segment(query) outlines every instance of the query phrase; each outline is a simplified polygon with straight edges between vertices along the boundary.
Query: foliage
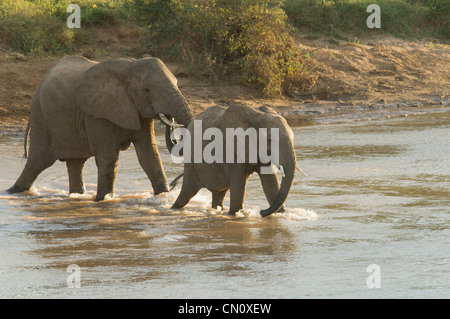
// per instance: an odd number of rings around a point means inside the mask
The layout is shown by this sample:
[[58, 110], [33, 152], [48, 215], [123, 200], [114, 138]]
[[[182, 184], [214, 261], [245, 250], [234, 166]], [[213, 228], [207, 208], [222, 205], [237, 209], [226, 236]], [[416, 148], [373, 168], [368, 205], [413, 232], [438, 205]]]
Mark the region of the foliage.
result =
[[59, 54], [65, 51], [73, 48], [76, 38], [73, 30], [66, 28], [56, 19], [39, 16], [28, 18], [18, 14], [4, 17], [0, 26], [0, 32], [6, 39], [6, 44], [14, 50], [19, 52], [36, 55], [51, 54]]
[[450, 0], [429, 0], [426, 4], [430, 11], [429, 16], [429, 20], [433, 21], [440, 29], [442, 35], [448, 39], [450, 36]]
[[78, 47], [93, 40], [89, 27], [97, 25], [114, 24], [127, 19], [126, 0], [118, 1], [92, 1], [86, 0], [76, 1], [81, 10], [82, 29], [69, 29], [66, 25], [66, 19], [71, 14], [66, 12], [67, 6], [75, 1], [67, 0], [0, 0], [0, 37], [2, 41], [0, 45], [22, 53], [35, 55], [54, 54], [58, 55], [72, 52]]
[[296, 47], [289, 27], [286, 21], [287, 17], [281, 7], [281, 0], [172, 0], [168, 1], [156, 0], [135, 0], [134, 5], [139, 21], [148, 28], [147, 49], [151, 54], [167, 57], [185, 63], [193, 73], [219, 77], [226, 75], [236, 75], [247, 82], [257, 84], [268, 96], [275, 96], [290, 92], [295, 88], [305, 89], [313, 84], [314, 80], [307, 70], [310, 59]]
[[[283, 7], [291, 22], [298, 30], [325, 34], [334, 38], [344, 39], [375, 34], [389, 34], [402, 37], [414, 37], [433, 36], [448, 41], [449, 37], [449, 25], [450, 17], [448, 9], [450, 5], [450, 0], [400, 0], [396, 1], [380, 0], [376, 1], [370, 0], [285, 0]], [[377, 3], [381, 9], [381, 29], [368, 29], [366, 23], [366, 18], [370, 15], [366, 11], [367, 5]]]
[[[314, 77], [311, 73], [312, 59], [295, 44], [294, 37], [295, 32], [312, 36], [328, 36], [329, 40], [338, 43], [335, 39], [349, 40], [355, 42], [360, 38], [374, 34], [388, 34], [404, 37], [430, 37], [450, 41], [450, 0], [399, 0], [395, 1], [381, 0], [375, 1], [381, 8], [381, 29], [368, 29], [366, 25], [367, 7], [373, 0], [114, 0], [0, 0], [0, 48], [38, 56], [47, 55], [59, 55], [71, 53], [84, 44], [92, 44], [96, 41], [92, 30], [97, 26], [133, 22], [144, 26], [146, 30], [143, 49], [150, 54], [184, 63], [191, 74], [216, 78], [231, 76], [256, 85], [270, 96], [275, 96], [309, 88], [314, 84]], [[67, 14], [66, 7], [72, 3], [78, 4], [81, 9], [81, 29], [68, 29], [66, 25]]]

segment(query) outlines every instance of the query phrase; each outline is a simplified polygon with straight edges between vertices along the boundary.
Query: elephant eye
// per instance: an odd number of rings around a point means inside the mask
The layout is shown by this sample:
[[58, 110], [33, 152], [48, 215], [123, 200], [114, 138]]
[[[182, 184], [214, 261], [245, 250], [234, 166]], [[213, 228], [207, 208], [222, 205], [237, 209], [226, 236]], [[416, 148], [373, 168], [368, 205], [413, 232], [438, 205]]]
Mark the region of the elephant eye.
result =
[[149, 88], [145, 88], [144, 91], [146, 92], [150, 92], [150, 89]]

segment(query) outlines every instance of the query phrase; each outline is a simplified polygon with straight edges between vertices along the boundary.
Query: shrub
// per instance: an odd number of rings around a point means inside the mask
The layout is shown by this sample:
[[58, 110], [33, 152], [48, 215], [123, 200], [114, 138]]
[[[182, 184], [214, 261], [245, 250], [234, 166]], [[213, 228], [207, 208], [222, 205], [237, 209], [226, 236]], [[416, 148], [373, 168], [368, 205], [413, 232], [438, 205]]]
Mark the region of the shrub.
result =
[[207, 75], [216, 77], [227, 76], [238, 76], [247, 82], [255, 84], [271, 97], [292, 92], [293, 88], [305, 89], [314, 84], [314, 78], [307, 72], [310, 59], [296, 47], [289, 27], [286, 22], [286, 16], [281, 7], [281, 1], [273, 0], [166, 0], [135, 0], [134, 4], [140, 22], [148, 27], [147, 49], [150, 53], [182, 62], [189, 67], [191, 73]]
[[61, 24], [59, 20], [53, 17], [40, 17], [42, 16], [29, 17], [18, 14], [14, 14], [3, 18], [0, 27], [0, 32], [3, 36], [7, 45], [14, 50], [27, 54], [37, 55], [50, 54], [61, 54], [74, 48], [75, 40], [75, 32]]
[[[316, 32], [338, 38], [350, 38], [372, 34], [390, 34], [395, 36], [408, 37], [435, 36], [448, 41], [448, 24], [450, 20], [448, 8], [450, 4], [450, 0], [402, 0], [396, 1], [380, 0], [376, 1], [368, 0], [285, 0], [283, 5], [290, 22], [299, 30], [311, 32]], [[381, 29], [367, 29], [366, 18], [370, 15], [366, 11], [367, 5], [377, 3], [381, 9]], [[443, 26], [447, 22], [447, 29]], [[428, 20], [433, 20], [431, 24]]]
[[98, 1], [86, 0], [76, 1], [80, 5], [82, 29], [69, 29], [66, 25], [66, 20], [69, 15], [66, 10], [68, 5], [72, 3], [72, 0], [37, 0], [33, 1], [21, 0], [0, 0], [0, 37], [2, 41], [1, 45], [22, 53], [42, 56], [46, 54], [57, 55], [73, 52], [78, 46], [94, 41], [89, 27], [101, 24], [114, 24], [126, 19], [127, 15], [126, 5], [128, 0], [110, 2], [105, 0]]
[[438, 28], [440, 28], [440, 32], [444, 37], [449, 38], [450, 36], [450, 0], [427, 0], [427, 6], [430, 11], [429, 16], [429, 20], [433, 21]]

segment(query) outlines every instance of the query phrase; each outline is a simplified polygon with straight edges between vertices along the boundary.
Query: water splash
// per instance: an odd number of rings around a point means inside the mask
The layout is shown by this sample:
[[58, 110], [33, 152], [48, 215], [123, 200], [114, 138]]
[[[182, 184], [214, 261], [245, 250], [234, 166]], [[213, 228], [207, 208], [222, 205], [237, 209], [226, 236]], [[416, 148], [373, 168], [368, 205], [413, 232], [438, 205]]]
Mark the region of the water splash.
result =
[[[131, 193], [124, 193], [119, 190], [115, 196], [106, 196], [104, 201], [100, 202], [100, 207], [104, 208], [109, 203], [114, 204], [111, 208], [112, 212], [119, 209], [123, 212], [136, 209], [147, 214], [165, 214], [194, 217], [255, 220], [264, 218], [260, 214], [261, 206], [248, 203], [245, 204], [245, 209], [239, 211], [234, 216], [228, 215], [229, 207], [229, 198], [225, 198], [225, 207], [216, 209], [211, 207], [211, 196], [210, 192], [206, 190], [201, 190], [183, 209], [170, 209], [180, 193], [179, 187], [169, 192], [156, 195], [151, 191], [142, 191]], [[16, 200], [21, 196], [28, 201], [34, 200], [36, 204], [41, 205], [45, 203], [59, 201], [68, 202], [78, 201], [87, 203], [94, 201], [96, 193], [94, 190], [89, 190], [84, 194], [70, 194], [66, 191], [43, 186], [38, 189], [33, 187], [28, 191], [19, 195], [12, 195], [0, 196], [1, 199]], [[291, 208], [287, 207], [285, 212], [272, 214], [268, 219], [274, 218], [297, 221], [314, 220], [318, 218], [317, 214], [312, 210], [301, 208]], [[91, 209], [96, 209], [97, 204], [93, 204], [93, 206], [89, 205]]]
[[[292, 220], [296, 221], [311, 220], [317, 220], [318, 216], [314, 211], [308, 209], [300, 208], [286, 208], [286, 212], [275, 213], [265, 218], [275, 218]], [[260, 214], [260, 210], [261, 210], [260, 206], [256, 206], [252, 207], [246, 208], [236, 213], [236, 217], [241, 218], [264, 218]]]

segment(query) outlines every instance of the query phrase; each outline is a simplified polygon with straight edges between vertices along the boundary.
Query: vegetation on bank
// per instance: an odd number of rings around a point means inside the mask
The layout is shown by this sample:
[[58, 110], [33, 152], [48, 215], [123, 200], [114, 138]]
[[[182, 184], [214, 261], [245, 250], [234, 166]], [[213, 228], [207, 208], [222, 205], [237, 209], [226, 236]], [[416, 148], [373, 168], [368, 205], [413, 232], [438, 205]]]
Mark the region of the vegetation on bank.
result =
[[[450, 0], [405, 0], [401, 1], [371, 0], [117, 0], [113, 1], [99, 0], [0, 0], [0, 48], [35, 56], [72, 54], [83, 45], [95, 45], [96, 40], [92, 30], [99, 25], [134, 23], [143, 27], [141, 53], [147, 53], [184, 64], [191, 75], [219, 78], [224, 76], [236, 78], [256, 86], [270, 96], [289, 94], [296, 90], [306, 89], [315, 83], [311, 70], [315, 64], [307, 52], [303, 52], [294, 44], [295, 33], [309, 37], [324, 36], [331, 41], [357, 41], [358, 37], [365, 37], [377, 34], [387, 34], [403, 37], [431, 37], [447, 43], [450, 37]], [[381, 29], [368, 29], [366, 25], [367, 14], [366, 9], [370, 3], [377, 3], [381, 8]], [[70, 29], [65, 25], [68, 15], [67, 6], [72, 3], [78, 4], [81, 9], [81, 29]]]
[[[95, 40], [91, 31], [91, 27], [96, 25], [122, 23], [128, 15], [129, 10], [125, 7], [127, 1], [55, 0], [0, 0], [0, 46], [4, 49], [10, 49], [24, 54], [37, 56], [52, 55], [60, 55], [75, 52], [82, 44], [93, 44]], [[80, 5], [82, 25], [82, 29], [69, 29], [65, 23], [71, 13], [66, 10], [71, 2]]]
[[152, 54], [167, 57], [186, 64], [191, 73], [215, 77], [236, 76], [249, 83], [253, 83], [270, 96], [289, 94], [297, 88], [301, 90], [311, 87], [314, 83], [314, 78], [309, 72], [312, 60], [307, 53], [301, 51], [295, 44], [291, 29], [287, 22], [287, 17], [279, 0], [185, 0], [181, 1], [145, 0], [135, 0], [135, 8], [139, 16], [139, 22], [149, 30], [146, 36], [146, 50]]
[[[298, 30], [302, 32], [317, 33], [341, 40], [353, 39], [362, 36], [369, 36], [375, 34], [387, 34], [395, 36], [410, 38], [433, 37], [449, 42], [450, 34], [450, 0], [399, 0], [395, 1], [385, 0], [284, 0], [284, 9], [289, 18], [290, 23]], [[371, 4], [376, 4], [380, 6], [381, 12], [381, 29], [369, 29], [366, 24], [366, 20], [370, 13], [366, 13], [366, 9]]]

